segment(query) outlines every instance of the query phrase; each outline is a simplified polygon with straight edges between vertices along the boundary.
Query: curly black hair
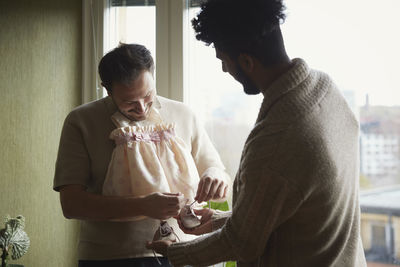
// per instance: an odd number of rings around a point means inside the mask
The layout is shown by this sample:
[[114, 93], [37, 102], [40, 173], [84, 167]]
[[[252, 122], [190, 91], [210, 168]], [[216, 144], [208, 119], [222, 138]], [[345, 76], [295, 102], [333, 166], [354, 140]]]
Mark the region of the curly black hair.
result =
[[154, 72], [154, 62], [150, 52], [145, 46], [137, 44], [128, 44], [120, 43], [118, 47], [107, 53], [101, 60], [98, 67], [99, 75], [103, 84], [107, 91], [112, 91], [112, 85], [116, 82], [127, 84], [137, 79], [140, 74], [143, 70]]
[[[281, 40], [275, 40], [281, 38], [280, 24], [283, 23], [286, 17], [284, 13], [285, 7], [282, 0], [209, 0], [201, 3], [201, 10], [197, 17], [192, 20], [192, 24], [195, 31], [197, 39], [204, 42], [208, 45], [212, 44], [232, 57], [236, 57], [241, 53], [249, 53], [254, 55], [260, 57], [259, 53], [266, 48], [271, 48], [271, 42], [284, 42]], [[272, 62], [265, 62], [266, 64]]]

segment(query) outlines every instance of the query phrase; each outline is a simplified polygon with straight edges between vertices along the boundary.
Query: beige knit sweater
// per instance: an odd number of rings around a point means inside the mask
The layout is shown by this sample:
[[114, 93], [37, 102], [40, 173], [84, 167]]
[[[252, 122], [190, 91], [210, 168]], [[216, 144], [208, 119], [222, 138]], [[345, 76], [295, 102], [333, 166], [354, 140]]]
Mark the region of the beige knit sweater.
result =
[[175, 266], [189, 265], [205, 266], [220, 262], [231, 260], [237, 261], [238, 266], [320, 267], [329, 266], [345, 267], [366, 266], [360, 235], [360, 211], [358, 201], [358, 180], [359, 176], [358, 153], [358, 123], [344, 99], [331, 80], [326, 74], [310, 69], [302, 59], [295, 59], [292, 68], [272, 84], [264, 93], [264, 98], [256, 124], [245, 143], [240, 164], [233, 187], [233, 213], [225, 213], [226, 221], [222, 228], [192, 241], [173, 244], [168, 250], [169, 261]]

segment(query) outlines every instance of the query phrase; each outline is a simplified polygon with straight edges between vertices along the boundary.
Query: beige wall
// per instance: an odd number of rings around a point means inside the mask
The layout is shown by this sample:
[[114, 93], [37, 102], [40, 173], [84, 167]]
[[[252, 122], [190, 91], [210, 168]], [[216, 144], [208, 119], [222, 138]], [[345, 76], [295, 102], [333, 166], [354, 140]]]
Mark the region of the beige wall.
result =
[[80, 0], [42, 0], [38, 1], [22, 0], [0, 0], [0, 143], [1, 147], [0, 160], [0, 228], [4, 228], [3, 217], [7, 214], [14, 216], [21, 214], [26, 217], [26, 230], [31, 240], [31, 246], [27, 254], [17, 261], [13, 262], [23, 264], [28, 267], [51, 267], [76, 266], [77, 223], [63, 218], [59, 203], [58, 194], [52, 190], [52, 180], [58, 143], [63, 120], [69, 110], [80, 103], [81, 95], [81, 15], [82, 9]]

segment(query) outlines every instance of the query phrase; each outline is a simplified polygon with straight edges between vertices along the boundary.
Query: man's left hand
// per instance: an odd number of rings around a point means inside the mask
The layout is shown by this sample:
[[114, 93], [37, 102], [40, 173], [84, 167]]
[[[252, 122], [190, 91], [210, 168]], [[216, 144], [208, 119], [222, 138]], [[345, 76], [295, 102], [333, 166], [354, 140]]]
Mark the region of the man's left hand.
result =
[[223, 179], [211, 177], [207, 175], [201, 178], [198, 187], [197, 193], [195, 197], [195, 200], [199, 203], [204, 202], [202, 201], [217, 200], [221, 200], [225, 198], [227, 193], [228, 185]]
[[167, 256], [167, 252], [168, 248], [173, 242], [169, 240], [157, 240], [159, 241], [147, 242], [146, 247], [148, 249], [152, 249], [157, 253], [161, 254], [166, 257]]

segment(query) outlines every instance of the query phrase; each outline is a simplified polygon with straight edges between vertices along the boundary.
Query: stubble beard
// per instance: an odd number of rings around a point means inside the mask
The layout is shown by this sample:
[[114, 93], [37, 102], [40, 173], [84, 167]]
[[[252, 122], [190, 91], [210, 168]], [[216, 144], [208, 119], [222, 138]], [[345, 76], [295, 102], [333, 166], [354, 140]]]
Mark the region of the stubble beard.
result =
[[248, 95], [256, 95], [260, 93], [260, 91], [252, 81], [247, 76], [243, 71], [238, 63], [236, 65], [236, 79], [242, 84], [244, 92]]

